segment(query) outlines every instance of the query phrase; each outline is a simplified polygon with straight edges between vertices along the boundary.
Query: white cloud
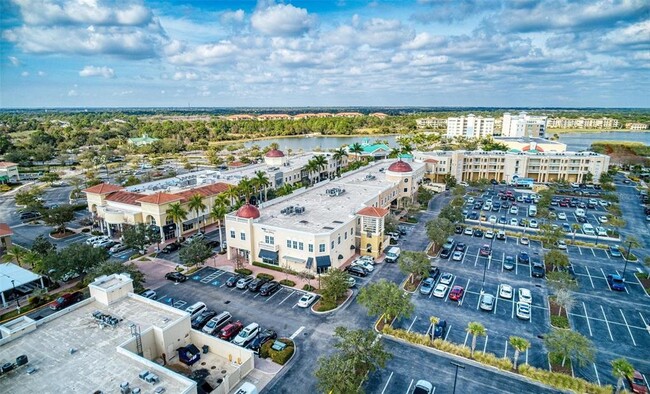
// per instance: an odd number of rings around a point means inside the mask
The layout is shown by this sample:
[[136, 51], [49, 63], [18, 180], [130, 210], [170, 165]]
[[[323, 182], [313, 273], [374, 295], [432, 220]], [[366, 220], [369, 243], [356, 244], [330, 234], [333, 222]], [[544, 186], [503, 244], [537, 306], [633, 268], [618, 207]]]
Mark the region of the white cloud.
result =
[[13, 56], [9, 56], [8, 58], [10, 61], [12, 65], [17, 67], [21, 65], [21, 63], [19, 59]]
[[236, 45], [229, 41], [219, 41], [221, 42], [199, 45], [190, 49], [182, 50], [181, 47], [177, 48], [178, 52], [168, 57], [168, 61], [173, 64], [180, 65], [209, 65], [233, 61], [238, 49]]
[[86, 66], [78, 73], [82, 77], [95, 77], [112, 78], [116, 77], [113, 69], [105, 66], [99, 67], [94, 66], [90, 65], [91, 66]]
[[67, 1], [45, 0], [12, 0], [19, 8], [24, 21], [30, 25], [77, 24], [143, 26], [151, 22], [153, 16], [150, 10], [140, 4], [132, 4], [126, 7], [121, 4], [117, 4], [111, 7], [94, 0], [71, 0]]
[[28, 73], [30, 72], [25, 71], [21, 72], [21, 76], [23, 77], [27, 77], [31, 74]]
[[172, 75], [172, 79], [177, 81], [180, 80], [195, 80], [199, 79], [199, 75], [197, 73], [193, 72], [182, 72], [178, 71], [180, 72], [175, 72], [173, 76]]
[[245, 16], [245, 12], [241, 9], [234, 11], [228, 11], [224, 12], [220, 15], [219, 19], [222, 24], [240, 24], [244, 22]]
[[305, 33], [315, 26], [316, 20], [315, 16], [309, 14], [305, 8], [298, 8], [290, 4], [273, 4], [266, 7], [258, 8], [253, 14], [251, 18], [251, 24], [253, 28], [262, 33], [271, 36], [291, 36], [300, 35]]
[[41, 77], [45, 76], [47, 74], [43, 71], [38, 71], [37, 75]]

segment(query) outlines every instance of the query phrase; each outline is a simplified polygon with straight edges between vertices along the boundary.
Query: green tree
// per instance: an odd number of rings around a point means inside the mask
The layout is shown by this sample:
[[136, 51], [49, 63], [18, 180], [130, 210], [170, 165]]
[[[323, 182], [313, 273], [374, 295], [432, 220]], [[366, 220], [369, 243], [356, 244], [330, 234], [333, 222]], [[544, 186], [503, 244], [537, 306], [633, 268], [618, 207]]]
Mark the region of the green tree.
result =
[[[188, 201], [188, 208], [196, 213], [195, 214], [195, 215], [198, 220], [200, 212], [206, 209], [206, 205], [203, 202], [203, 196], [197, 193], [196, 193], [190, 197]], [[201, 230], [201, 221], [199, 220], [198, 222], [199, 226], [199, 230]]]
[[477, 322], [469, 322], [466, 330], [471, 336], [472, 334], [471, 353], [472, 358], [476, 347], [477, 337], [487, 335], [487, 331], [485, 327], [481, 323]]
[[26, 256], [29, 252], [28, 250], [24, 248], [19, 246], [13, 245], [2, 255], [2, 262], [15, 262], [18, 266], [22, 266], [23, 261]]
[[109, 257], [107, 251], [103, 248], [95, 248], [84, 243], [74, 243], [58, 252], [48, 254], [43, 260], [41, 274], [48, 273], [53, 279], [58, 280], [68, 274], [76, 274], [81, 275], [88, 272], [96, 266], [106, 261]]
[[617, 378], [617, 382], [616, 389], [615, 393], [620, 393], [624, 386], [624, 379], [634, 374], [635, 369], [627, 359], [623, 358], [619, 358], [611, 361], [612, 371], [613, 376]]
[[317, 379], [317, 385], [321, 392], [326, 393], [347, 393], [351, 394], [360, 393], [360, 386], [362, 381], [356, 377], [352, 360], [348, 360], [341, 354], [335, 353], [328, 357], [321, 357], [318, 361], [318, 367], [314, 374]]
[[564, 238], [564, 233], [560, 227], [553, 228], [552, 224], [544, 223], [540, 225], [540, 230], [539, 234], [541, 238], [542, 242], [545, 247], [550, 248], [557, 244], [558, 241]]
[[358, 143], [354, 143], [354, 144], [348, 147], [348, 151], [353, 154], [355, 155], [355, 160], [358, 160], [362, 152], [363, 154], [363, 147]]
[[223, 242], [222, 231], [222, 224], [228, 211], [228, 207], [229, 203], [228, 198], [222, 193], [217, 195], [214, 201], [214, 204], [210, 212], [210, 217], [217, 221], [218, 221], [219, 230], [219, 234], [220, 250], [224, 249], [222, 243]]
[[585, 183], [589, 183], [593, 181], [593, 175], [592, 173], [588, 171], [588, 172], [584, 174], [583, 178], [583, 182]]
[[421, 185], [418, 189], [417, 194], [417, 202], [422, 206], [427, 206], [429, 202], [433, 197], [433, 192], [427, 189], [422, 186]]
[[461, 185], [457, 185], [452, 188], [452, 195], [456, 197], [461, 197], [465, 195], [466, 193], [466, 187]]
[[456, 186], [457, 182], [456, 178], [452, 175], [450, 174], [446, 174], [444, 177], [444, 182], [446, 186], [446, 188], [451, 189]]
[[385, 367], [386, 362], [392, 357], [385, 349], [382, 342], [374, 331], [370, 330], [356, 329], [349, 329], [340, 326], [335, 328], [334, 332], [336, 341], [334, 347], [345, 359], [351, 361], [357, 378], [362, 380], [367, 374], [375, 371], [376, 369]]
[[59, 234], [65, 233], [66, 229], [66, 224], [74, 219], [74, 207], [70, 205], [62, 205], [54, 208], [44, 209], [43, 208], [40, 212], [45, 223], [51, 226], [55, 227]]
[[343, 157], [348, 157], [348, 154], [343, 147], [333, 151], [333, 159], [336, 161], [337, 165], [337, 170], [336, 168], [337, 175], [340, 175], [341, 168], [342, 164], [342, 161]]
[[564, 289], [558, 289], [555, 293], [555, 303], [561, 307], [558, 312], [558, 316], [560, 315], [563, 308], [568, 314], [576, 303], [575, 299], [571, 291]]
[[399, 222], [395, 215], [389, 214], [385, 217], [384, 224], [384, 233], [395, 232], [399, 231], [398, 230]]
[[411, 301], [409, 294], [402, 291], [397, 284], [381, 279], [379, 281], [366, 286], [362, 287], [357, 298], [358, 303], [368, 309], [369, 316], [378, 316], [383, 315], [384, 323], [388, 323], [389, 319], [396, 318], [409, 317], [414, 310], [414, 306]]
[[131, 226], [125, 226], [122, 236], [123, 238], [123, 243], [128, 247], [136, 250], [142, 253], [151, 244], [156, 243], [156, 234], [158, 238], [157, 241], [160, 242], [160, 232], [154, 227], [142, 223]]
[[187, 246], [181, 249], [179, 253], [179, 256], [182, 262], [187, 266], [200, 265], [204, 263], [206, 259], [210, 257], [213, 253], [211, 248], [207, 245], [205, 241], [199, 239], [193, 241]]
[[61, 179], [59, 174], [55, 172], [47, 172], [39, 179], [41, 182], [50, 183], [57, 181]]
[[439, 218], [443, 218], [446, 219], [452, 223], [458, 223], [463, 221], [464, 217], [462, 212], [462, 208], [457, 206], [451, 205], [446, 205], [440, 210]]
[[187, 212], [180, 203], [173, 203], [167, 208], [166, 213], [169, 218], [176, 224], [177, 230], [177, 239], [180, 239], [182, 232], [182, 221], [187, 218]]
[[268, 177], [264, 171], [256, 171], [252, 182], [254, 186], [259, 192], [259, 201], [262, 201], [262, 192], [264, 192], [264, 201], [267, 197], [268, 188], [271, 184]]
[[510, 345], [514, 348], [515, 352], [513, 358], [513, 369], [517, 371], [517, 366], [518, 360], [520, 353], [525, 352], [531, 345], [529, 341], [524, 338], [515, 336], [510, 336], [509, 341]]
[[613, 176], [607, 172], [602, 172], [599, 181], [601, 184], [609, 183], [613, 182]]
[[347, 294], [348, 288], [348, 274], [339, 269], [331, 269], [322, 277], [321, 288], [321, 295], [326, 302], [336, 304], [341, 298]]
[[570, 262], [567, 254], [559, 250], [554, 249], [549, 251], [544, 255], [544, 259], [545, 263], [551, 265], [554, 269], [558, 269], [563, 270], [569, 267]]
[[134, 292], [137, 293], [144, 291], [145, 276], [134, 263], [125, 264], [121, 262], [107, 261], [92, 268], [88, 273], [84, 279], [84, 284], [86, 285], [90, 283], [100, 276], [125, 273], [133, 280]]
[[572, 330], [554, 329], [545, 336], [543, 341], [549, 352], [553, 356], [560, 358], [563, 367], [567, 359], [578, 362], [579, 365], [583, 366], [593, 362], [595, 352], [593, 344], [585, 337], [579, 333]]
[[410, 274], [410, 282], [414, 283], [416, 278], [423, 278], [428, 275], [430, 264], [428, 257], [425, 252], [403, 251], [399, 260], [399, 267], [402, 272], [408, 275]]
[[16, 193], [15, 198], [16, 205], [28, 207], [26, 208], [30, 209], [39, 209], [43, 206], [41, 197], [43, 193], [42, 189], [36, 188], [33, 188], [25, 190], [21, 190]]
[[455, 228], [454, 224], [447, 219], [439, 217], [431, 220], [426, 224], [427, 234], [428, 238], [435, 244], [436, 248], [444, 244], [447, 238], [453, 234]]
[[34, 240], [31, 250], [36, 253], [43, 257], [44, 257], [51, 253], [56, 251], [56, 245], [53, 244], [42, 235], [38, 235]]

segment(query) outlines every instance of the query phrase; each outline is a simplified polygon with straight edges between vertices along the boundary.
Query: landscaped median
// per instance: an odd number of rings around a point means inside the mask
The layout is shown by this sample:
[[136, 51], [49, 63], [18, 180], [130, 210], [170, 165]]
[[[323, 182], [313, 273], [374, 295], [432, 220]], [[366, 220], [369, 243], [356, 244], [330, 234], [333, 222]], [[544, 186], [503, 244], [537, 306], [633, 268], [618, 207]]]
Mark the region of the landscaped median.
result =
[[471, 349], [466, 346], [456, 344], [439, 339], [432, 340], [429, 335], [411, 332], [401, 329], [395, 329], [388, 324], [383, 324], [383, 315], [377, 322], [376, 326], [384, 335], [402, 340], [417, 346], [422, 346], [477, 362], [486, 366], [496, 368], [503, 372], [530, 379], [545, 385], [562, 390], [569, 390], [576, 393], [611, 394], [613, 388], [609, 385], [602, 386], [562, 373], [552, 372], [547, 370], [536, 368], [526, 364], [519, 365], [515, 372], [512, 361], [508, 358], [500, 358], [491, 353], [483, 352], [476, 352], [471, 356]]

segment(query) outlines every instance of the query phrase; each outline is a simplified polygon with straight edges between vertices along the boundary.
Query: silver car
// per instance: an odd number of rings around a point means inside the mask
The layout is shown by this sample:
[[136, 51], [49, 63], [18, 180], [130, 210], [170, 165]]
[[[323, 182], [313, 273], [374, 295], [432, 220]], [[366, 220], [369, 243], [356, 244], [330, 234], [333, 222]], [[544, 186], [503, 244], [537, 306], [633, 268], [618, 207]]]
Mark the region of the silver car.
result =
[[481, 296], [480, 303], [480, 309], [487, 311], [492, 311], [494, 307], [495, 302], [495, 298], [493, 295], [485, 293]]

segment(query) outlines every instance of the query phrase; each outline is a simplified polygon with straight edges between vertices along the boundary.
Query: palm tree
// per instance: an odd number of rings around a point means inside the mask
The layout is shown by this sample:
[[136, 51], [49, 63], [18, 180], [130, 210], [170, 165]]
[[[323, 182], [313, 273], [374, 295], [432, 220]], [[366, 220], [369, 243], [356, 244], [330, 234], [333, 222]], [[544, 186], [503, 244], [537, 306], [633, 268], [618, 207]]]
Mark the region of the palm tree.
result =
[[307, 164], [303, 167], [303, 170], [307, 172], [309, 181], [309, 184], [312, 184], [312, 176], [311, 176], [314, 172], [318, 171], [317, 165], [313, 160], [309, 160]]
[[293, 191], [293, 186], [290, 184], [286, 183], [276, 189], [276, 194], [278, 197], [288, 195]]
[[318, 172], [318, 178], [320, 181], [320, 176], [322, 171], [326, 169], [327, 167], [328, 162], [324, 155], [315, 155], [313, 159], [316, 168], [316, 172]]
[[243, 177], [240, 181], [237, 187], [239, 193], [238, 193], [240, 198], [243, 197], [245, 198], [245, 203], [249, 203], [249, 201], [250, 197], [253, 192], [253, 185], [250, 179], [246, 177]]
[[617, 378], [617, 384], [615, 393], [620, 393], [624, 383], [623, 379], [633, 374], [634, 372], [634, 367], [624, 358], [619, 358], [611, 361], [613, 375]]
[[517, 364], [520, 353], [525, 352], [531, 345], [529, 341], [524, 338], [515, 336], [510, 336], [509, 341], [510, 345], [515, 349], [513, 360], [513, 364], [514, 370], [517, 370]]
[[27, 249], [17, 246], [11, 246], [2, 257], [3, 262], [16, 262], [18, 266], [21, 266], [24, 259], [29, 252]]
[[[206, 205], [203, 202], [203, 196], [197, 193], [190, 197], [188, 203], [188, 207], [189, 209], [194, 211], [198, 220], [199, 217], [199, 212], [200, 212], [206, 209]], [[201, 230], [200, 221], [199, 219], [199, 230]]]
[[471, 351], [471, 356], [473, 357], [476, 345], [477, 337], [480, 336], [484, 336], [488, 333], [486, 329], [480, 322], [469, 322], [466, 331], [472, 336]]
[[430, 316], [429, 318], [431, 326], [431, 336], [433, 339], [434, 331], [435, 327], [437, 323], [438, 323], [440, 319], [438, 317], [434, 316]]
[[264, 192], [264, 200], [266, 200], [267, 195], [268, 187], [271, 184], [265, 172], [261, 171], [256, 171], [255, 176], [252, 180], [252, 182], [259, 191], [260, 193], [260, 202], [262, 199], [262, 189]]
[[363, 153], [363, 147], [358, 143], [354, 143], [353, 145], [349, 146], [348, 147], [348, 151], [355, 154], [355, 160], [358, 160], [361, 153]]
[[187, 211], [181, 206], [181, 203], [173, 203], [167, 208], [166, 213], [169, 218], [177, 225], [178, 232], [177, 239], [179, 240], [182, 232], [181, 228], [182, 224], [181, 222], [186, 219], [187, 215]]
[[336, 160], [337, 164], [337, 175], [340, 174], [341, 164], [342, 158], [348, 156], [348, 153], [341, 147], [333, 152], [333, 159]]
[[230, 186], [227, 190], [222, 193], [225, 197], [229, 199], [229, 205], [231, 206], [235, 205], [235, 201], [239, 201], [239, 191], [237, 187], [235, 186]]
[[573, 242], [575, 242], [575, 236], [577, 231], [580, 230], [581, 226], [579, 224], [575, 223], [574, 222], [571, 226], [573, 234]]
[[219, 194], [217, 197], [210, 213], [211, 218], [218, 221], [219, 230], [219, 234], [220, 250], [222, 250], [223, 239], [222, 236], [222, 227], [221, 225], [223, 221], [225, 216], [228, 212], [228, 209], [225, 198], [220, 200], [218, 197], [223, 195]]

